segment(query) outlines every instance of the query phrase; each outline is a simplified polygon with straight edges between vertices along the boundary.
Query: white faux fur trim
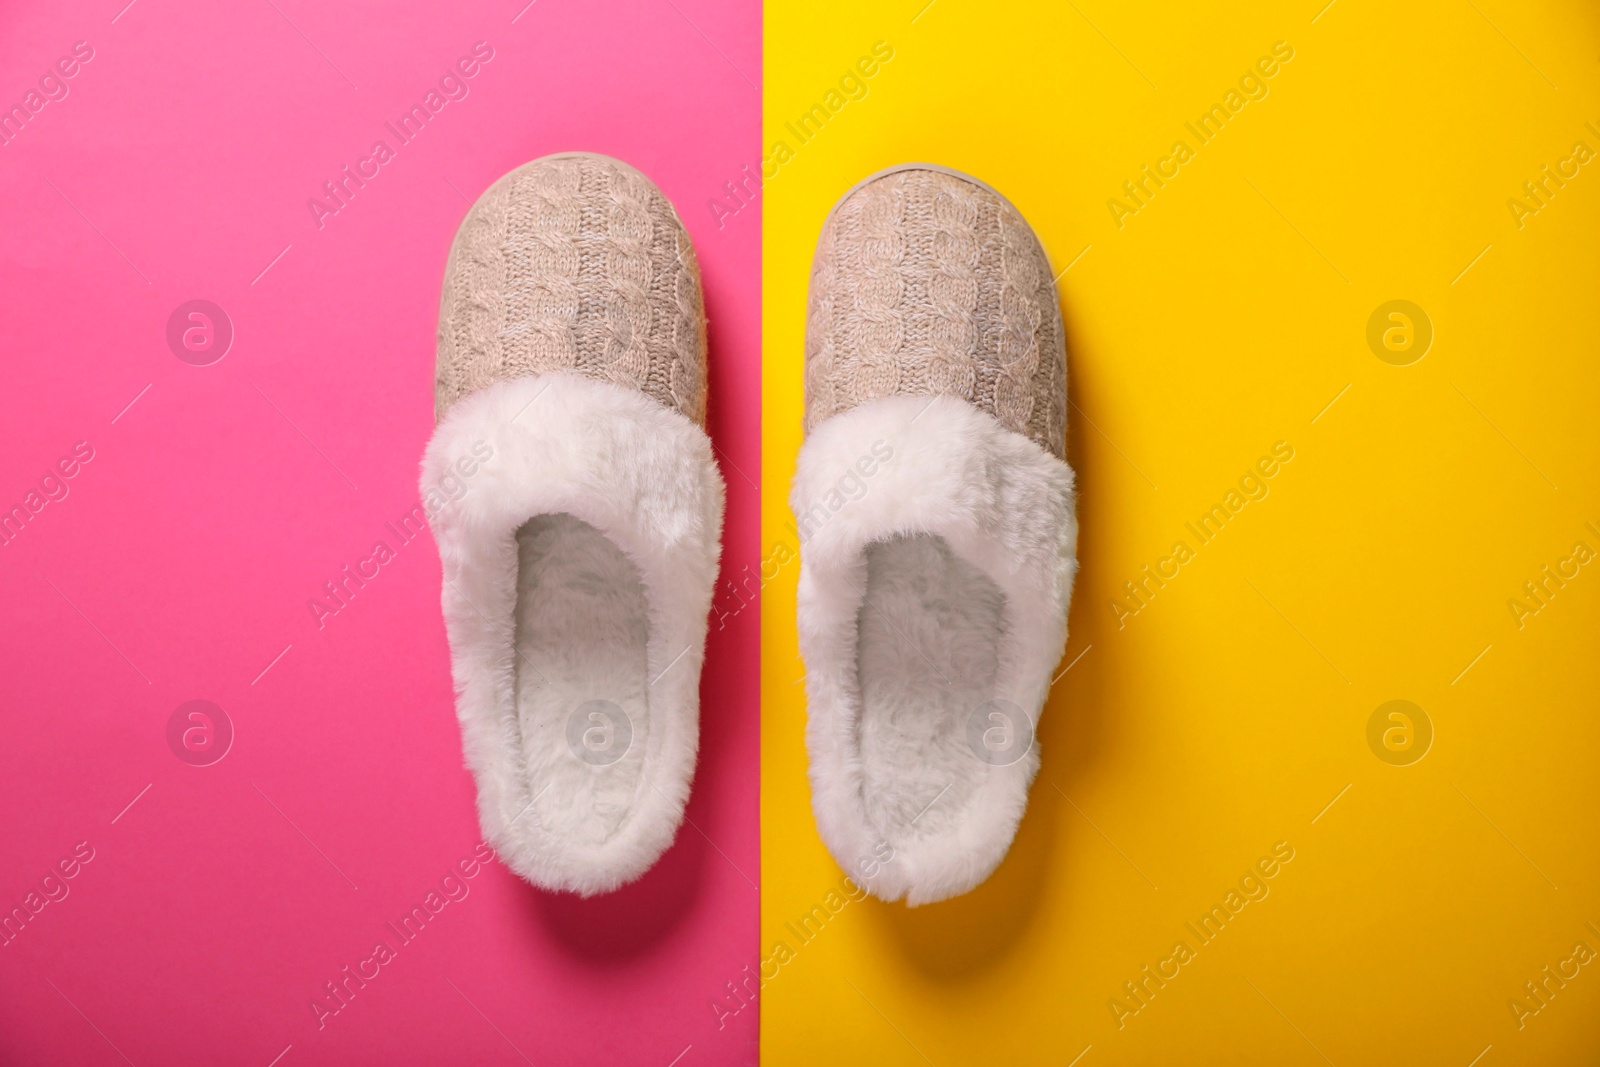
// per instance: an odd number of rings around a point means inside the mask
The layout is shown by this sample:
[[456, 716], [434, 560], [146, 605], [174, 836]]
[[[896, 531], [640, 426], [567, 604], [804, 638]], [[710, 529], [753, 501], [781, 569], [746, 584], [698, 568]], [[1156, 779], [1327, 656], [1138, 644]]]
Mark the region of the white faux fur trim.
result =
[[[467, 764], [476, 776], [481, 827], [488, 841], [513, 869], [538, 886], [588, 895], [609, 891], [642, 875], [671, 843], [682, 819], [698, 746], [698, 693], [709, 609], [718, 570], [725, 489], [705, 433], [689, 419], [634, 390], [565, 373], [547, 373], [494, 384], [455, 403], [436, 429], [421, 463], [424, 498], [444, 484], [466, 488], [432, 517], [443, 566], [442, 597]], [[537, 670], [514, 642], [519, 570], [518, 530], [533, 517], [570, 515], [598, 531], [630, 561], [644, 592], [648, 631], [635, 699], [649, 710], [624, 763], [593, 767], [571, 755], [564, 736], [524, 736], [519, 693], [538, 683]], [[606, 833], [574, 832], [606, 781], [627, 765], [629, 782], [620, 800], [612, 790]], [[602, 696], [608, 679], [600, 677], [593, 695]], [[578, 583], [594, 572], [573, 571]]]
[[[962, 399], [909, 396], [874, 399], [816, 426], [801, 451], [791, 500], [802, 538], [798, 607], [799, 643], [807, 668], [809, 755], [813, 805], [823, 839], [844, 870], [877, 896], [916, 905], [967, 892], [988, 877], [1010, 848], [1038, 762], [1037, 744], [1010, 765], [995, 766], [971, 754], [961, 715], [942, 694], [960, 691], [969, 699], [1009, 701], [1036, 724], [1065, 642], [1077, 533], [1071, 468]], [[863, 722], [864, 691], [871, 695], [878, 721]], [[970, 664], [987, 662], [977, 681], [959, 675]], [[867, 599], [870, 582], [882, 592], [882, 605]], [[918, 615], [907, 606], [932, 604], [934, 610]]]

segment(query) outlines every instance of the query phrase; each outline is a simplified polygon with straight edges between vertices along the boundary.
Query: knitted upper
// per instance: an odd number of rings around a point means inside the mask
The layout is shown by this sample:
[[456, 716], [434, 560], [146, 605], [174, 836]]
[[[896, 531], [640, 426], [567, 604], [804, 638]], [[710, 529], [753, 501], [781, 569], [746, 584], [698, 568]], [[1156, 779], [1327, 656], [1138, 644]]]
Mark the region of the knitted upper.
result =
[[531, 161], [498, 179], [471, 208], [454, 238], [445, 273], [437, 336], [436, 417], [440, 419], [456, 399], [500, 380], [559, 370], [635, 388], [703, 425], [705, 414], [705, 324], [698, 267], [688, 236], [669, 201], [649, 179], [619, 160], [592, 154], [562, 154]]
[[961, 397], [1060, 458], [1065, 458], [1066, 384], [1064, 333], [1050, 264], [1030, 226], [1003, 197], [970, 179], [935, 169], [898, 169], [873, 178], [846, 196], [824, 223], [812, 267], [806, 340], [806, 431], [830, 416], [881, 396], [950, 394]]

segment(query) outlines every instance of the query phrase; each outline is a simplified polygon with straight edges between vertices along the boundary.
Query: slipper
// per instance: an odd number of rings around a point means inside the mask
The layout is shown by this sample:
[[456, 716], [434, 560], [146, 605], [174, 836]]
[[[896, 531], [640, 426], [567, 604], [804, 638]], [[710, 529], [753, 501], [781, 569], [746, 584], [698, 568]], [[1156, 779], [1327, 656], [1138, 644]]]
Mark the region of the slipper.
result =
[[637, 170], [609, 157], [574, 152], [535, 160], [498, 179], [470, 209], [452, 244], [444, 279], [437, 340], [436, 427], [422, 462], [422, 494], [443, 562], [442, 598], [467, 765], [475, 775], [482, 832], [507, 865], [536, 886], [588, 896], [612, 890], [642, 875], [672, 842], [683, 815], [698, 745], [698, 690], [710, 604], [718, 569], [725, 492], [705, 426], [705, 326], [698, 268], [687, 232], [662, 192]]
[[843, 196], [823, 225], [812, 269], [806, 343], [806, 433], [791, 498], [801, 541], [797, 631], [807, 670], [809, 771], [818, 830], [836, 860], [863, 887], [882, 899], [917, 905], [964, 893], [984, 881], [1003, 859], [1014, 837], [1039, 760], [1034, 730], [1065, 642], [1077, 536], [1073, 473], [1065, 461], [1066, 379], [1064, 334], [1052, 271], [1036, 235], [1014, 207], [990, 187], [949, 169], [914, 163], [875, 174]]

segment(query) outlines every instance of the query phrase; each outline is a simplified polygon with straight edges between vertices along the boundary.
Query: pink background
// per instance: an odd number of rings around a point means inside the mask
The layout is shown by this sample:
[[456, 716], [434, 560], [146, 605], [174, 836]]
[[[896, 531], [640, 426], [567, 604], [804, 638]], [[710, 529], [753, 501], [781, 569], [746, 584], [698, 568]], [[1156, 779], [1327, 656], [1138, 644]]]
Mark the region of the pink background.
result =
[[[439, 604], [440, 566], [430, 536], [401, 547], [385, 526], [417, 504], [417, 463], [430, 430], [433, 339], [446, 248], [468, 202], [508, 168], [555, 150], [586, 149], [616, 155], [649, 173], [683, 213], [701, 258], [711, 330], [711, 425], [730, 492], [723, 574], [731, 579], [758, 561], [759, 215], [746, 210], [719, 232], [705, 201], [759, 153], [759, 5], [749, 0], [568, 0], [330, 5], [298, 0], [101, 0], [8, 9], [0, 41], [0, 105], [11, 106], [79, 39], [96, 54], [0, 153], [0, 406], [0, 508], [10, 509], [80, 440], [95, 456], [0, 554], [0, 812], [0, 909], [11, 910], [82, 840], [96, 855], [0, 954], [0, 1062], [70, 1064], [486, 1064], [755, 1063], [755, 1008], [718, 1025], [709, 1005], [756, 955], [758, 851], [757, 610], [722, 592], [703, 683], [702, 753], [686, 824], [673, 848], [641, 883], [594, 901], [541, 894], [493, 862], [320, 1031], [309, 1001], [372, 946], [479, 842], [471, 778], [463, 768]], [[320, 231], [305, 202], [380, 136], [480, 39], [495, 58]], [[181, 363], [164, 340], [169, 313], [194, 297], [222, 305], [237, 331], [231, 352], [210, 367]], [[191, 698], [220, 704], [237, 731], [231, 751], [208, 768], [183, 764], [167, 746], [167, 717]], [[382, 538], [399, 554], [319, 631], [306, 601]]]

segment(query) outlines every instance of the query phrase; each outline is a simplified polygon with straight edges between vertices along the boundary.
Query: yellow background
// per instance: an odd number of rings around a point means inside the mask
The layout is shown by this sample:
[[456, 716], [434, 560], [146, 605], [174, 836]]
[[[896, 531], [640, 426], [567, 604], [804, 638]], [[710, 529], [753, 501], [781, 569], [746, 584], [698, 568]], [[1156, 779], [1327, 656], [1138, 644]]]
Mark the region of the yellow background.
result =
[[[762, 1059], [767, 1064], [1186, 1064], [1541, 1064], [1595, 1063], [1600, 1050], [1600, 961], [1588, 965], [1519, 1031], [1507, 1002], [1581, 940], [1600, 951], [1599, 724], [1600, 561], [1591, 563], [1520, 629], [1506, 602], [1581, 539], [1600, 550], [1596, 356], [1600, 353], [1600, 159], [1518, 228], [1506, 202], [1581, 139], [1600, 151], [1600, 15], [1586, 3], [1336, 1], [1201, 12], [1186, 4], [895, 2], [773, 3], [766, 4], [766, 143], [770, 144], [881, 39], [896, 57], [765, 185], [764, 536], [768, 552], [794, 544], [786, 498], [801, 437], [803, 324], [809, 261], [825, 211], [850, 184], [885, 165], [930, 160], [993, 183], [1031, 220], [1059, 272], [1085, 251], [1059, 282], [1069, 339], [1070, 459], [1080, 479], [1081, 559], [1064, 668], [1040, 727], [1043, 761], [1017, 841], [999, 872], [969, 896], [914, 910], [871, 900], [846, 906], [762, 991]], [[793, 610], [797, 565], [788, 561], [765, 587], [763, 605], [763, 955], [840, 880], [810, 815]], [[1108, 603], [1199, 516], [1280, 439], [1296, 449], [1263, 501], [1252, 503], [1121, 630]], [[1119, 1031], [1107, 1002], [1171, 945], [1280, 839], [1297, 850], [1270, 888]], [[1188, 131], [1280, 39], [1296, 54], [1229, 126], [1119, 231], [1105, 203]], [[1425, 308], [1436, 334], [1426, 358], [1403, 368], [1380, 362], [1365, 343], [1368, 315], [1397, 297]], [[1411, 767], [1384, 764], [1366, 744], [1367, 718], [1391, 698], [1418, 703], [1437, 732], [1430, 752]]]

